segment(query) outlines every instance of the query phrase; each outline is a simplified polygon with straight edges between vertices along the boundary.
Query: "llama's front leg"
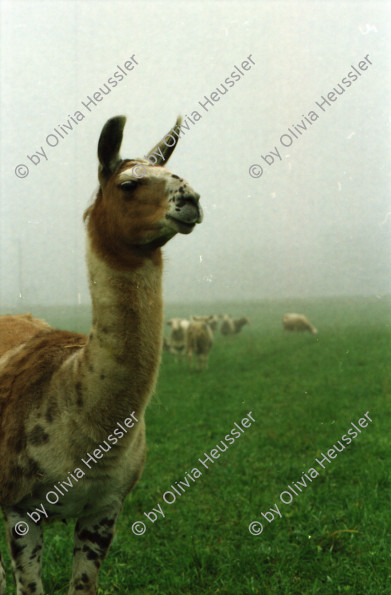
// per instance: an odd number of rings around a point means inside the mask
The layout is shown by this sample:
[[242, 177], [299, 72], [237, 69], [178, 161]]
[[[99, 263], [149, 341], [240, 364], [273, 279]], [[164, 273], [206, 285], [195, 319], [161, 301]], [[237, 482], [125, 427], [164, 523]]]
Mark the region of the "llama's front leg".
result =
[[41, 523], [37, 524], [31, 521], [27, 525], [25, 516], [14, 510], [10, 509], [5, 509], [4, 513], [7, 529], [7, 538], [12, 560], [12, 569], [16, 585], [16, 591], [17, 595], [43, 595], [44, 593], [41, 577], [42, 563], [42, 547], [43, 543]]
[[98, 515], [81, 517], [76, 523], [74, 541], [74, 551], [72, 577], [68, 595], [96, 595], [97, 583], [98, 575], [102, 562], [106, 555], [112, 540], [114, 532], [116, 520], [120, 510], [120, 506], [118, 510], [113, 508]]

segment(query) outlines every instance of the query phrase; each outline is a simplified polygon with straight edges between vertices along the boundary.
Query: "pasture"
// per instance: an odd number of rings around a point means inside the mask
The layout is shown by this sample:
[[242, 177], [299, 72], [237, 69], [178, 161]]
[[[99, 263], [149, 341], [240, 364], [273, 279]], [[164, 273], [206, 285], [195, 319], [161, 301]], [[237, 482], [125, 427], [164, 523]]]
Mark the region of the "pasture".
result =
[[[163, 354], [157, 389], [147, 411], [147, 461], [141, 480], [126, 501], [109, 554], [100, 573], [99, 594], [251, 594], [375, 594], [391, 592], [390, 425], [390, 361], [391, 299], [374, 297], [179, 305], [166, 305], [165, 318], [195, 314], [229, 313], [235, 316], [248, 316], [252, 322], [238, 336], [223, 338], [218, 332], [209, 359], [209, 370], [190, 373], [187, 363], [176, 364], [168, 352]], [[47, 594], [66, 594], [71, 570], [74, 523], [55, 523], [45, 528], [43, 578]], [[56, 327], [87, 333], [89, 326], [89, 309], [40, 308], [31, 311]], [[367, 411], [373, 422], [323, 469], [315, 463]], [[197, 460], [208, 453], [251, 411], [255, 421], [207, 469]], [[303, 312], [318, 329], [320, 334], [283, 334], [281, 319], [285, 312]], [[280, 494], [315, 466], [320, 474], [288, 504], [281, 503]], [[14, 593], [3, 523], [0, 530], [0, 546], [7, 570], [9, 593]], [[162, 495], [187, 477], [189, 485], [170, 505], [163, 500]], [[281, 514], [269, 523], [262, 515], [277, 503]], [[256, 537], [249, 533], [250, 522], [261, 521], [264, 531]], [[130, 529], [135, 521], [145, 522], [146, 532], [138, 537]], [[154, 524], [143, 514], [160, 506], [165, 516], [158, 514]], [[193, 481], [188, 477], [195, 467], [203, 474]]]

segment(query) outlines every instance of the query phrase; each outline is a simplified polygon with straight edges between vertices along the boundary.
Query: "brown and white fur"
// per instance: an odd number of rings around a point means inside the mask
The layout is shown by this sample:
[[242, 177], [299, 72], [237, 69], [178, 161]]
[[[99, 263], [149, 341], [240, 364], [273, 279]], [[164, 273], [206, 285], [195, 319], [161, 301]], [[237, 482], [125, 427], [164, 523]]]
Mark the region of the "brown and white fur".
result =
[[[111, 543], [116, 520], [125, 498], [139, 479], [145, 462], [145, 411], [156, 382], [162, 347], [162, 262], [161, 247], [177, 233], [190, 233], [202, 219], [198, 195], [186, 182], [163, 167], [174, 149], [160, 141], [149, 154], [155, 153], [153, 167], [148, 160], [123, 160], [118, 156], [126, 117], [118, 116], [108, 121], [102, 131], [98, 146], [100, 186], [95, 201], [84, 214], [87, 225], [87, 258], [93, 315], [89, 336], [41, 327], [29, 337], [22, 333], [17, 345], [13, 343], [0, 360], [0, 503], [5, 517], [17, 594], [42, 595], [41, 566], [43, 503], [48, 520], [76, 518], [73, 565], [69, 594], [96, 594], [99, 569]], [[86, 473], [54, 504], [49, 504], [45, 496], [55, 484], [60, 485], [73, 474], [77, 478], [76, 468]], [[130, 416], [138, 421], [121, 437], [112, 431]], [[83, 463], [100, 445], [105, 455], [88, 469]], [[9, 317], [0, 318], [0, 337], [9, 331]], [[21, 522], [29, 523], [29, 532], [19, 536], [14, 528]], [[0, 562], [0, 594], [4, 595], [6, 589], [4, 571]], [[26, 514], [41, 509], [41, 519], [36, 524]]]
[[0, 346], [0, 357], [9, 350], [30, 339], [40, 331], [45, 330], [49, 330], [52, 328], [44, 321], [37, 318], [33, 318], [31, 314], [27, 314], [23, 315], [7, 315], [0, 318], [1, 323]]

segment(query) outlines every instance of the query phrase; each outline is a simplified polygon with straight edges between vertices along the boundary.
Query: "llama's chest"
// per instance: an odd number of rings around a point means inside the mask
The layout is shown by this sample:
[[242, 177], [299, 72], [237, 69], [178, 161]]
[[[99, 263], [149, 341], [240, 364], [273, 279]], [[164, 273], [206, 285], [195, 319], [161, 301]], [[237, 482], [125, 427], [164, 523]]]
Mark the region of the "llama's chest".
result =
[[34, 520], [34, 514], [39, 513], [42, 520], [50, 521], [61, 519], [78, 518], [97, 514], [100, 510], [118, 508], [124, 497], [124, 485], [120, 482], [115, 482], [110, 478], [91, 481], [87, 476], [80, 478], [76, 482], [68, 476], [61, 482], [56, 482], [51, 486], [47, 485], [37, 494], [32, 499], [28, 499], [23, 502], [23, 507], [27, 516]]
[[28, 516], [34, 521], [34, 515], [40, 514], [41, 518], [49, 521], [57, 519], [94, 515], [105, 509], [119, 509], [125, 497], [129, 492], [141, 474], [144, 462], [145, 454], [144, 444], [139, 441], [138, 445], [115, 456], [106, 453], [102, 456], [102, 449], [95, 449], [91, 452], [85, 453], [68, 472], [64, 470], [52, 475], [51, 480], [39, 485], [34, 492], [34, 497], [24, 498], [22, 506]]

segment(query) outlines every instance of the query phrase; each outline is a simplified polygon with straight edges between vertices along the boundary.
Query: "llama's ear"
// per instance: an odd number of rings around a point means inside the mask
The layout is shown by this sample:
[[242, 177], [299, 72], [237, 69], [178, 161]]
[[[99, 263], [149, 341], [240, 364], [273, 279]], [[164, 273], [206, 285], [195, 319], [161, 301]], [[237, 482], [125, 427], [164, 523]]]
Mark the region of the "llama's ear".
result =
[[[157, 160], [155, 165], [161, 165], [167, 162], [172, 154], [177, 143], [177, 138], [170, 134], [171, 130], [175, 129], [176, 127], [181, 125], [182, 117], [179, 115], [174, 126], [161, 140], [160, 142], [155, 145], [153, 149], [149, 152], [146, 158], [147, 160], [150, 155], [154, 154], [154, 158]], [[170, 142], [170, 146], [164, 142], [168, 135], [172, 136], [171, 137]], [[171, 142], [173, 138], [175, 142]]]
[[98, 175], [101, 186], [104, 186], [118, 164], [121, 160], [119, 153], [122, 141], [123, 131], [126, 121], [126, 116], [117, 116], [108, 120], [104, 126], [101, 133], [98, 144], [98, 148], [99, 170]]

